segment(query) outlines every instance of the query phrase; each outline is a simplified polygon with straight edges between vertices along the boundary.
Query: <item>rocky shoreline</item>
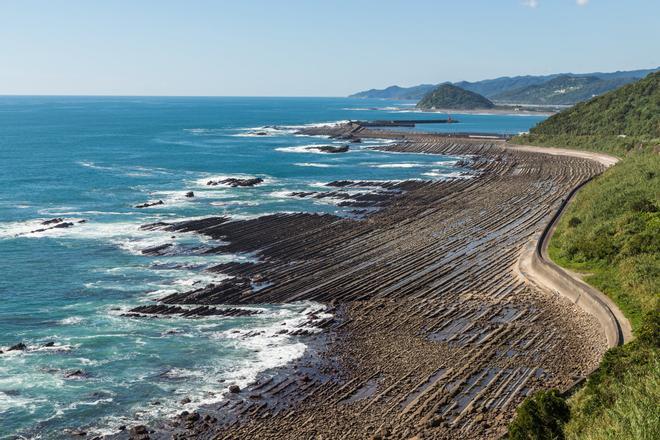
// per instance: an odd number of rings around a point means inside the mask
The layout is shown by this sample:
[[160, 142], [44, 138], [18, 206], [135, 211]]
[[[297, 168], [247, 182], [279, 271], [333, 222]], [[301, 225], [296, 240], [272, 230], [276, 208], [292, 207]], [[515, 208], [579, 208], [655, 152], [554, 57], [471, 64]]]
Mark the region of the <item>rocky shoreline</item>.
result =
[[[357, 219], [308, 214], [279, 214], [237, 222], [221, 217], [145, 226], [170, 232], [193, 231], [226, 242], [210, 252], [251, 252], [258, 258], [256, 263], [226, 263], [213, 269], [233, 277], [221, 283], [161, 298], [156, 304], [130, 312], [142, 315], [237, 313], [241, 305], [311, 300], [327, 304], [334, 318], [309, 320], [322, 334], [296, 334], [310, 347], [302, 359], [280, 370], [265, 372], [254, 385], [229, 395], [225, 401], [150, 427], [128, 427], [113, 438], [282, 438], [284, 432], [288, 438], [497, 438], [502, 435], [519, 401], [538, 388], [566, 387], [596, 366], [607, 344], [596, 320], [563, 297], [527, 283], [516, 273], [515, 265], [525, 244], [543, 228], [549, 216], [575, 185], [601, 172], [604, 167], [587, 159], [508, 150], [501, 141], [379, 131], [350, 124], [336, 127], [314, 127], [304, 134], [322, 134], [341, 139], [390, 138], [399, 142], [380, 148], [391, 151], [477, 156], [468, 165], [479, 174], [477, 178], [404, 182], [380, 195], [376, 209]], [[361, 184], [348, 181], [330, 185], [338, 192]]]

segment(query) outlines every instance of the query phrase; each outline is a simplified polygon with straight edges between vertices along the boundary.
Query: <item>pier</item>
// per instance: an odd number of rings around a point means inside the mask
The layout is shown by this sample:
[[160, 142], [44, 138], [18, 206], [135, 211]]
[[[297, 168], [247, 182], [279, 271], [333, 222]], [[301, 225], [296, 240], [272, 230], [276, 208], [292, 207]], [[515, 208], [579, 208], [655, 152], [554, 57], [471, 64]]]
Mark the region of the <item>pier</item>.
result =
[[379, 127], [414, 127], [418, 124], [444, 124], [457, 123], [460, 121], [450, 118], [444, 119], [417, 119], [395, 120], [385, 120], [363, 121], [351, 121], [363, 127], [370, 127], [374, 128]]

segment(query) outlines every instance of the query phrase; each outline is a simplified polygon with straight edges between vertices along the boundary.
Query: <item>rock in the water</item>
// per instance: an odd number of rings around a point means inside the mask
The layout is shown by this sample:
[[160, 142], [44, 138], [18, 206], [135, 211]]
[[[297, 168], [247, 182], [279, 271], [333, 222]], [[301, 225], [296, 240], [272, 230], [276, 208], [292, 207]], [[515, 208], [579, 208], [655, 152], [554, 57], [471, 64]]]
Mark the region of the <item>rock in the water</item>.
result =
[[193, 198], [195, 196], [193, 191], [190, 191], [185, 194], [185, 197], [189, 198]]
[[182, 404], [187, 404], [191, 402], [191, 399], [187, 397], [183, 398], [180, 402]]
[[240, 187], [249, 187], [254, 186], [263, 182], [264, 180], [261, 178], [248, 178], [244, 179], [236, 178], [226, 178], [228, 179], [219, 180], [215, 181], [211, 180], [207, 182], [207, 186], [227, 185], [233, 188]]
[[77, 370], [72, 370], [65, 373], [64, 377], [68, 379], [80, 379], [89, 377], [89, 374], [79, 369], [75, 369]]
[[10, 347], [7, 351], [18, 351], [18, 350], [22, 351], [27, 349], [27, 347], [23, 342], [16, 344], [15, 345]]
[[68, 228], [73, 226], [74, 224], [70, 222], [62, 222], [64, 223], [59, 223], [53, 226], [52, 228]]
[[162, 205], [165, 203], [161, 200], [157, 200], [159, 201], [151, 202], [147, 202], [140, 204], [136, 205], [135, 208], [145, 208], [158, 205]]
[[239, 393], [240, 391], [240, 387], [237, 385], [231, 385], [229, 388], [229, 392], [235, 394]]
[[307, 147], [308, 150], [316, 150], [327, 153], [341, 153], [348, 152], [349, 150], [349, 146], [347, 145], [340, 146], [324, 145], [326, 146]]
[[56, 344], [55, 343], [54, 341], [50, 341], [45, 343], [44, 342], [43, 347], [52, 347]]
[[48, 225], [62, 222], [64, 220], [61, 218], [55, 218], [41, 222], [42, 225]]

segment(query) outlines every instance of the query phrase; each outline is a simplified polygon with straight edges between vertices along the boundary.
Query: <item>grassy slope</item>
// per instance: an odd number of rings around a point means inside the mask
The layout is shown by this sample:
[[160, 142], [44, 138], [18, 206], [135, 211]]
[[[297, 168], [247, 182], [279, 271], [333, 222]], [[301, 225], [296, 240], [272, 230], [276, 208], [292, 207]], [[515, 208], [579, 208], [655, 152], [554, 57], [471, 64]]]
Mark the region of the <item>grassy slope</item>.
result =
[[562, 218], [551, 241], [549, 251], [551, 258], [559, 264], [579, 272], [588, 273], [585, 280], [610, 296], [620, 307], [629, 319], [634, 329], [639, 327], [644, 316], [654, 309], [660, 290], [660, 182], [660, 155], [651, 153], [640, 153], [625, 159], [602, 175], [581, 191]]
[[[657, 403], [660, 399], [660, 231], [660, 127], [659, 90], [660, 74], [655, 73], [640, 81], [582, 104], [552, 117], [532, 130], [530, 135], [517, 138], [513, 142], [601, 151], [620, 156], [624, 159], [581, 190], [563, 217], [550, 244], [550, 256], [559, 264], [586, 275], [584, 279], [611, 297], [631, 321], [636, 337], [632, 343], [609, 350], [598, 369], [589, 379], [584, 387], [570, 399], [571, 419], [564, 427], [564, 435], [571, 439], [660, 439], [660, 414]], [[627, 134], [626, 138], [617, 137], [616, 133]], [[532, 436], [511, 438], [543, 438]]]

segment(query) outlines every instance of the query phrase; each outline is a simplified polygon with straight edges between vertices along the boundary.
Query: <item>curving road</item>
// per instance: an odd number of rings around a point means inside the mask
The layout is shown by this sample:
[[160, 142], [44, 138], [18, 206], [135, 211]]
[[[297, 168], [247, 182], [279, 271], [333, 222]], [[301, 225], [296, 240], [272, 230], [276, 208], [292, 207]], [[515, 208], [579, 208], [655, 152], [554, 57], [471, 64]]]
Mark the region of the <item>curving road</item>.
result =
[[[621, 345], [631, 340], [633, 336], [629, 321], [613, 301], [603, 293], [584, 282], [578, 274], [563, 268], [554, 263], [547, 254], [548, 246], [559, 220], [578, 191], [593, 179], [589, 179], [575, 187], [561, 204], [558, 210], [541, 233], [532, 238], [521, 254], [517, 269], [522, 276], [539, 287], [548, 289], [568, 298], [598, 320], [605, 333], [609, 347]], [[603, 153], [599, 153], [556, 148], [529, 146], [520, 146], [507, 144], [505, 148], [518, 151], [535, 152], [556, 155], [584, 158], [598, 162], [607, 167], [611, 166], [617, 163], [620, 159]]]

